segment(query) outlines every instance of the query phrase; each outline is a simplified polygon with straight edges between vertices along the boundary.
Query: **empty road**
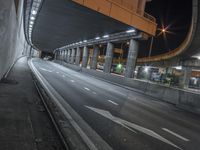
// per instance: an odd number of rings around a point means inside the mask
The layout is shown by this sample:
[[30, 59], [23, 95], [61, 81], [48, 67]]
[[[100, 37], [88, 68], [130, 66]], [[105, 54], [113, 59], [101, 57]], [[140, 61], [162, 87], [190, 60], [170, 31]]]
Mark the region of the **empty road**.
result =
[[113, 150], [176, 150], [180, 149], [187, 150], [195, 150], [199, 149], [200, 137], [200, 117], [177, 108], [173, 105], [158, 101], [140, 93], [135, 92], [122, 87], [117, 86], [79, 72], [74, 71], [54, 63], [37, 59], [33, 59], [32, 62], [36, 69], [60, 95], [81, 117]]

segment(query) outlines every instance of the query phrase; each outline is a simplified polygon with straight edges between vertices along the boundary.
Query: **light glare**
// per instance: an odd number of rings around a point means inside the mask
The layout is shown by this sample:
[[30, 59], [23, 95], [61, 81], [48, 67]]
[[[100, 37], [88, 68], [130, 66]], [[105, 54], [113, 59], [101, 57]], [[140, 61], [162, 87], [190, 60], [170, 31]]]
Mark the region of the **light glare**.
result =
[[104, 35], [103, 38], [108, 38], [110, 36], [108, 35]]
[[33, 15], [36, 15], [37, 13], [34, 9], [32, 12]]
[[131, 33], [135, 32], [135, 29], [130, 29], [132, 30], [127, 30], [126, 33]]
[[29, 19], [34, 20], [35, 20], [35, 17], [32, 17]]

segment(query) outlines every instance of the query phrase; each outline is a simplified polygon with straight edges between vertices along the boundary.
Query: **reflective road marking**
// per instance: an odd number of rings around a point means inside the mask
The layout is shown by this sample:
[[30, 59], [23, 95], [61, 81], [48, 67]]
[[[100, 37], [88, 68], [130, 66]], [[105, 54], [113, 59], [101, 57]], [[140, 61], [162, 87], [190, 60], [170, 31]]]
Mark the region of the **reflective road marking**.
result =
[[96, 92], [91, 92], [95, 95], [96, 95]]
[[109, 100], [107, 101], [113, 104], [118, 106], [119, 104], [116, 103], [111, 100]]
[[84, 106], [87, 108], [93, 111], [106, 118], [111, 120], [116, 123], [130, 130], [131, 131], [136, 133], [136, 131], [134, 130], [136, 130], [145, 134], [151, 136], [151, 137], [161, 141], [170, 145], [181, 150], [183, 149], [179, 147], [170, 141], [153, 131], [149, 129], [143, 127], [131, 122], [129, 122], [118, 117], [113, 116], [109, 111], [93, 107], [88, 106]]
[[164, 128], [161, 129], [163, 130], [181, 139], [182, 140], [187, 142], [190, 141], [190, 140], [172, 131], [168, 129]]
[[84, 87], [85, 90], [90, 91], [90, 89], [86, 87]]

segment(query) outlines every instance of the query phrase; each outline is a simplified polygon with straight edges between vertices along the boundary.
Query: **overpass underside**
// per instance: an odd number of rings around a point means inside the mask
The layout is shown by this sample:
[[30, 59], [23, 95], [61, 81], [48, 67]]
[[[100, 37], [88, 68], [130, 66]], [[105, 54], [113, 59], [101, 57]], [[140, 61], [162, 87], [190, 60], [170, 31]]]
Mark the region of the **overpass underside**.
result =
[[149, 35], [154, 35], [156, 27], [155, 19], [149, 15], [141, 11], [132, 10], [118, 3], [113, 0], [75, 0], [43, 0], [42, 4], [36, 19], [33, 29], [32, 38], [32, 42], [38, 49], [51, 52], [55, 49], [74, 42], [81, 41], [88, 39], [92, 39], [98, 36], [102, 36], [106, 34], [111, 34], [120, 32], [125, 31], [129, 29], [134, 28], [145, 33]]

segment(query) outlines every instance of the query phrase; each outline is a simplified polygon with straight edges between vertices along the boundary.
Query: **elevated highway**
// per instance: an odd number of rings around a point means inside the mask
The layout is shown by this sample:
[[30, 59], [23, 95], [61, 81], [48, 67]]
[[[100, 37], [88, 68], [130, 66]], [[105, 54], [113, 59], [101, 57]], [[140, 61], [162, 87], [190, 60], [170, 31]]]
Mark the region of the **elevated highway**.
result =
[[140, 64], [146, 63], [150, 63], [158, 65], [166, 64], [167, 65], [175, 64], [180, 64], [180, 62], [185, 60], [192, 59], [192, 57], [199, 57], [200, 55], [200, 13], [200, 2], [197, 0], [193, 0], [192, 3], [192, 14], [191, 25], [187, 35], [184, 41], [175, 49], [169, 52], [163, 54], [150, 57], [149, 57], [140, 58], [136, 61]]

